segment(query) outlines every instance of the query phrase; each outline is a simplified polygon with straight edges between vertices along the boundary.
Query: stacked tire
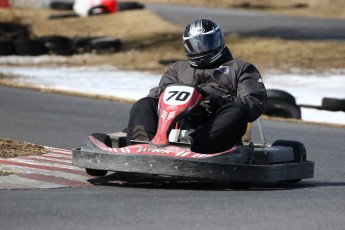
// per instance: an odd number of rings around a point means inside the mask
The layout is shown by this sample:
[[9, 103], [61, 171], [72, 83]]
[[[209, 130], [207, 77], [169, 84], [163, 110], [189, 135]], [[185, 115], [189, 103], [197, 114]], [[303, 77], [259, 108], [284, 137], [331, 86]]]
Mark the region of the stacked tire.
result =
[[51, 35], [47, 36], [43, 36], [36, 39], [32, 39], [28, 38], [15, 40], [13, 41], [9, 39], [0, 39], [0, 56], [18, 55], [25, 56], [37, 56], [46, 54], [55, 55], [60, 55], [67, 56], [75, 54], [89, 53], [104, 54], [110, 54], [118, 52], [122, 50], [122, 43], [119, 38], [109, 37], [77, 37], [71, 39], [67, 37], [58, 35]]
[[267, 92], [267, 108], [264, 114], [265, 114], [272, 117], [279, 117], [286, 118], [301, 119], [301, 111], [300, 107], [296, 104], [295, 98], [292, 95], [285, 91], [274, 89], [268, 89]]
[[75, 50], [73, 46], [72, 40], [66, 37], [57, 35], [54, 35], [50, 36], [43, 36], [39, 38], [40, 41], [48, 51], [50, 53], [48, 54], [57, 55], [62, 55], [66, 56], [69, 55], [73, 55], [75, 52]]
[[21, 40], [18, 40], [13, 42], [15, 50], [15, 54], [23, 56], [37, 56], [45, 54], [49, 53], [48, 52], [45, 46], [37, 39], [25, 39]]
[[99, 54], [105, 54], [114, 53], [118, 51], [121, 51], [122, 47], [122, 44], [120, 40], [116, 38], [108, 37], [104, 37], [102, 38], [98, 38], [90, 40], [90, 45], [92, 48], [92, 50]]
[[12, 42], [6, 39], [1, 39], [0, 42], [0, 56], [4, 56], [13, 55], [15, 54], [15, 50], [14, 46]]
[[134, 10], [143, 9], [146, 7], [142, 4], [137, 2], [131, 1], [127, 1], [129, 2], [118, 2], [119, 11]]
[[322, 99], [322, 102], [321, 107], [323, 110], [332, 111], [334, 112], [341, 111], [345, 112], [345, 99], [331, 98], [326, 97]]
[[118, 52], [122, 50], [122, 43], [120, 39], [113, 37], [77, 37], [73, 39], [73, 45], [77, 53], [88, 53], [105, 54], [109, 54]]

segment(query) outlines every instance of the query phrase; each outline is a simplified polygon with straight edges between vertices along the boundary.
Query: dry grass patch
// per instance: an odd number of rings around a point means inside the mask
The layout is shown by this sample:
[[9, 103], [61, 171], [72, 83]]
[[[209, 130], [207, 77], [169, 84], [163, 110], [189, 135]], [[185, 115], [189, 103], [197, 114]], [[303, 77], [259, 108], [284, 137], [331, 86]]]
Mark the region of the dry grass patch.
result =
[[10, 172], [0, 171], [0, 176], [7, 176], [12, 174], [14, 174]]
[[235, 56], [252, 62], [261, 67], [262, 70], [274, 69], [288, 72], [295, 68], [307, 71], [311, 70], [319, 72], [319, 71], [323, 72], [327, 70], [338, 69], [345, 69], [345, 42], [307, 41], [285, 40], [281, 39], [243, 38], [235, 36], [227, 36], [227, 44], [229, 45]]
[[146, 37], [153, 37], [156, 35], [167, 34], [167, 30], [171, 33], [180, 31], [180, 28], [162, 20], [157, 15], [152, 12], [147, 10], [129, 11], [116, 14], [111, 14], [89, 17], [76, 17], [57, 20], [48, 20], [49, 15], [62, 12], [45, 9], [13, 9], [0, 9], [0, 22], [14, 22], [28, 25], [33, 36], [36, 37], [44, 35], [54, 35], [56, 34], [70, 37], [81, 36], [115, 36], [127, 42], [138, 41], [144, 42]]
[[5, 158], [16, 157], [20, 156], [21, 157], [26, 156], [37, 155], [41, 155], [49, 152], [48, 151], [45, 147], [44, 147], [40, 145], [34, 144], [29, 143], [17, 140], [5, 139], [0, 138], [0, 157]]

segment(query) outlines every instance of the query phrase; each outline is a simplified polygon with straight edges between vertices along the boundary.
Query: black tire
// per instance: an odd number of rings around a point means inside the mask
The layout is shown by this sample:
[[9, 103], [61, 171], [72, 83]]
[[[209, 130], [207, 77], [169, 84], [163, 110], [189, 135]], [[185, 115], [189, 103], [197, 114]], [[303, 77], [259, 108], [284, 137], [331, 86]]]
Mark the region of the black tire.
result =
[[[92, 136], [109, 147], [113, 147], [112, 144], [112, 142], [109, 136], [109, 135], [102, 133], [94, 133], [90, 135]], [[109, 172], [106, 170], [94, 169], [86, 168], [85, 169], [87, 174], [93, 176], [100, 177], [104, 176]]]
[[79, 17], [79, 15], [72, 13], [68, 14], [58, 14], [50, 15], [48, 18], [48, 19], [53, 20], [68, 18], [75, 17]]
[[[304, 162], [307, 161], [306, 149], [303, 143], [297, 141], [285, 140], [276, 140], [273, 144], [272, 142], [272, 146], [282, 146], [291, 147], [293, 148], [294, 158], [293, 162], [296, 163]], [[300, 179], [295, 179], [297, 180], [292, 180], [282, 181], [280, 182], [291, 183], [296, 183], [302, 180]]]
[[50, 54], [59, 55], [71, 55], [75, 53], [71, 39], [68, 38], [63, 36], [57, 35], [51, 35], [47, 36], [42, 36], [40, 39], [40, 40], [44, 45], [49, 52]]
[[270, 99], [277, 99], [284, 100], [292, 104], [296, 104], [296, 101], [294, 96], [287, 92], [282, 90], [274, 89], [268, 89], [267, 92], [267, 98]]
[[301, 119], [301, 112], [300, 107], [295, 104], [289, 102], [285, 100], [279, 99], [267, 99], [267, 106], [266, 110], [264, 114], [265, 114], [272, 117], [277, 117], [288, 118]]
[[272, 142], [272, 146], [282, 146], [291, 147], [293, 148], [294, 158], [293, 162], [297, 163], [304, 162], [307, 160], [306, 151], [306, 149], [303, 143], [297, 141], [287, 140], [276, 140], [273, 144]]
[[4, 22], [0, 22], [0, 34], [2, 39], [12, 40], [29, 40], [30, 32], [27, 26], [15, 23]]
[[59, 2], [53, 2], [50, 4], [50, 8], [52, 9], [59, 10], [72, 10], [73, 8], [73, 3]]
[[88, 15], [101, 15], [111, 13], [105, 8], [107, 7], [101, 6], [97, 6], [92, 8], [91, 8], [88, 13]]
[[18, 40], [20, 41], [15, 41], [14, 44], [15, 50], [18, 55], [31, 56], [37, 56], [45, 54], [47, 54], [47, 50], [40, 40]]
[[334, 111], [344, 111], [345, 113], [345, 99], [327, 98], [323, 98], [321, 107], [323, 110]]
[[12, 42], [8, 40], [0, 40], [0, 56], [5, 56], [12, 55], [16, 54], [14, 46]]
[[102, 170], [94, 169], [86, 168], [85, 170], [88, 175], [99, 177], [105, 176], [108, 172], [107, 170]]
[[120, 2], [118, 3], [119, 11], [131, 10], [142, 9], [146, 7], [142, 4], [137, 2], [133, 2], [129, 1], [130, 2]]
[[76, 37], [72, 39], [73, 47], [74, 50], [78, 53], [88, 53], [92, 51], [92, 46], [91, 42], [92, 40], [98, 38], [96, 37]]
[[105, 37], [103, 38], [99, 38], [91, 40], [92, 47], [96, 53], [100, 54], [113, 53], [121, 50], [122, 48], [122, 44], [119, 38]]

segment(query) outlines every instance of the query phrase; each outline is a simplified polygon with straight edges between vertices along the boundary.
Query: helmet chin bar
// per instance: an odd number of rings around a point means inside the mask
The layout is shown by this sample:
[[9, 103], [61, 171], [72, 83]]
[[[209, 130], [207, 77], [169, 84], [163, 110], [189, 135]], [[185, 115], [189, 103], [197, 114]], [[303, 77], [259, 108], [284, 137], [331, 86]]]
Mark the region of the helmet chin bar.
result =
[[195, 59], [188, 57], [187, 57], [191, 66], [201, 68], [210, 68], [214, 62], [218, 60], [222, 55], [222, 53], [224, 49], [224, 46], [218, 53], [214, 55], [210, 54], [209, 55], [205, 55], [205, 58], [200, 58], [200, 60], [195, 60], [196, 58]]

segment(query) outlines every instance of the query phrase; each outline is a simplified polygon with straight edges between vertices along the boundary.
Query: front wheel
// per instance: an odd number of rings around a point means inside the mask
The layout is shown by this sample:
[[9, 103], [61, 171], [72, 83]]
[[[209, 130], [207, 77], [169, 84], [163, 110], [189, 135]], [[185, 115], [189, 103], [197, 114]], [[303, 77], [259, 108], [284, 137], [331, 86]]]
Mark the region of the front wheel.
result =
[[105, 176], [108, 172], [107, 170], [103, 170], [93, 169], [87, 168], [85, 169], [87, 174], [93, 176], [100, 177]]
[[[292, 147], [293, 149], [294, 158], [293, 162], [296, 163], [304, 162], [307, 161], [306, 150], [306, 149], [303, 143], [297, 141], [285, 140], [276, 140], [273, 144], [272, 142], [272, 146], [281, 146]], [[280, 182], [289, 183], [296, 183], [302, 180], [300, 179], [297, 179], [293, 180], [282, 181]]]
[[272, 142], [272, 146], [282, 146], [289, 147], [293, 148], [294, 159], [293, 162], [296, 163], [304, 162], [307, 160], [306, 153], [306, 149], [303, 143], [297, 141], [287, 140], [276, 140], [273, 144]]

